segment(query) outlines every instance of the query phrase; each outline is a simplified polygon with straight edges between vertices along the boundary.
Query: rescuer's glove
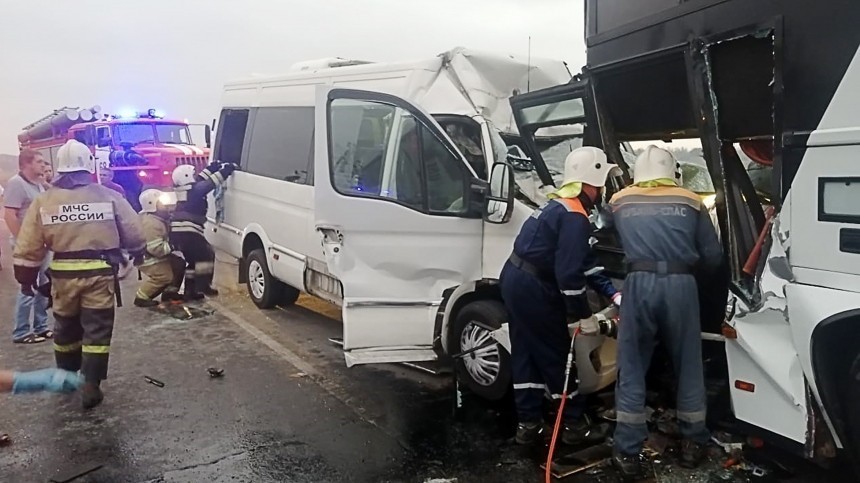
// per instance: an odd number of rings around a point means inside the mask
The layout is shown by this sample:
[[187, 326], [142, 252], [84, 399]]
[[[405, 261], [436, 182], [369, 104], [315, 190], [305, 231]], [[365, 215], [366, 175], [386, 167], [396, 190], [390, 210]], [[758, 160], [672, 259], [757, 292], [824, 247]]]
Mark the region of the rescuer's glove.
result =
[[224, 163], [221, 167], [219, 171], [221, 173], [225, 180], [234, 172], [237, 166], [235, 164], [231, 163]]
[[73, 392], [79, 388], [84, 382], [83, 377], [79, 373], [53, 368], [27, 372], [17, 372], [13, 373], [13, 382], [12, 393], [16, 394], [31, 393], [44, 391], [60, 393], [66, 393]]
[[220, 161], [214, 161], [208, 165], [205, 169], [211, 173], [215, 173], [216, 172], [221, 168], [222, 164]]
[[622, 294], [619, 290], [613, 297], [612, 295], [612, 301], [616, 306], [620, 308], [621, 306], [622, 298]]

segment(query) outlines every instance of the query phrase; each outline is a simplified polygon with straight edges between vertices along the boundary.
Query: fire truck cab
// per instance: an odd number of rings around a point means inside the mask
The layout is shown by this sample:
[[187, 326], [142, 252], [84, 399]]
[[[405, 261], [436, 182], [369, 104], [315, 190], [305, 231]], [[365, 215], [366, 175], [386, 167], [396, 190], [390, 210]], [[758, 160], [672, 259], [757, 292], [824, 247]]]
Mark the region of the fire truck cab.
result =
[[57, 150], [69, 139], [75, 139], [89, 146], [95, 155], [98, 170], [109, 169], [114, 173], [114, 181], [125, 188], [127, 198], [134, 208], [139, 209], [138, 197], [141, 191], [148, 188], [172, 189], [171, 173], [177, 165], [190, 164], [200, 170], [208, 163], [211, 126], [205, 126], [206, 148], [199, 147], [193, 144], [188, 122], [167, 119], [154, 108], [142, 113], [126, 113], [119, 115], [102, 114], [97, 106], [90, 109], [62, 108], [24, 128], [18, 137], [20, 149], [31, 148], [41, 152], [48, 163], [55, 164]]

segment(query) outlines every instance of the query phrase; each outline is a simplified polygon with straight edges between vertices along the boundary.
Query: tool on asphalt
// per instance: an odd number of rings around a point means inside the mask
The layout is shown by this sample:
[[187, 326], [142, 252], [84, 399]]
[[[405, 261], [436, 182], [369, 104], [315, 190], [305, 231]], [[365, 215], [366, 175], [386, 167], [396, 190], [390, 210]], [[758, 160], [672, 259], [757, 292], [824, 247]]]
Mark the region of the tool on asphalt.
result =
[[219, 368], [211, 367], [207, 369], [209, 376], [212, 378], [220, 378], [224, 376], [224, 372], [225, 372], [223, 368]]
[[[568, 455], [561, 456], [555, 461], [551, 463], [552, 474], [555, 478], [560, 479], [576, 474], [584, 472], [598, 471], [602, 468], [610, 466], [610, 459], [612, 452], [612, 446], [604, 443], [589, 447]], [[544, 463], [540, 468], [547, 469]]]
[[575, 345], [576, 338], [580, 331], [578, 326], [572, 334], [570, 348], [568, 353], [565, 367], [564, 382], [563, 389], [561, 395], [561, 399], [554, 427], [546, 463], [545, 479], [546, 483], [550, 483], [552, 474], [551, 470], [552, 466], [552, 461], [559, 432], [563, 419], [563, 412], [565, 404], [567, 400], [569, 384], [569, 379], [574, 359]]
[[48, 482], [55, 483], [69, 483], [82, 477], [92, 473], [100, 469], [105, 465], [101, 464], [88, 464], [88, 465], [65, 471], [66, 472], [60, 471], [60, 476], [51, 477]]
[[146, 382], [158, 387], [161, 388], [165, 387], [164, 383], [156, 379], [152, 378], [148, 376], [143, 376], [146, 381]]

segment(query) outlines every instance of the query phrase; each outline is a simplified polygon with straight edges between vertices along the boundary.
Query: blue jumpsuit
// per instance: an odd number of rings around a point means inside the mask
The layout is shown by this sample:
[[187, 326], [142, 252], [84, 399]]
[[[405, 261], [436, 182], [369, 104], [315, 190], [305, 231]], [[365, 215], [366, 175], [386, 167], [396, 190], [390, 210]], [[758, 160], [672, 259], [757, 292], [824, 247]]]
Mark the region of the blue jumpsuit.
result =
[[[591, 204], [582, 197], [573, 199], [555, 199], [536, 210], [524, 224], [514, 243], [513, 253], [503, 269], [500, 279], [502, 296], [509, 315], [512, 349], [512, 373], [517, 411], [520, 422], [538, 422], [542, 420], [542, 406], [545, 395], [560, 400], [563, 387], [565, 364], [571, 341], [567, 326], [567, 318], [576, 320], [589, 317], [592, 313], [586, 296], [586, 284], [610, 299], [616, 292], [610, 280], [601, 274], [602, 267], [596, 267], [596, 259], [588, 242], [592, 231], [584, 203]], [[569, 384], [570, 403], [565, 406], [564, 420], [571, 424], [581, 417], [584, 407], [584, 399], [578, 395], [575, 384]]]
[[617, 423], [614, 441], [616, 451], [626, 455], [638, 455], [647, 436], [645, 405], [646, 388], [645, 379], [658, 335], [667, 348], [678, 378], [677, 415], [682, 436], [698, 443], [706, 443], [710, 436], [706, 427], [706, 399], [701, 351], [700, 318], [697, 285], [694, 273], [705, 275], [718, 269], [722, 260], [721, 248], [710, 218], [699, 197], [693, 193], [680, 187], [662, 186], [651, 188], [629, 187], [616, 194], [610, 201], [608, 221], [616, 226], [628, 262], [618, 335], [618, 380], [616, 390]]

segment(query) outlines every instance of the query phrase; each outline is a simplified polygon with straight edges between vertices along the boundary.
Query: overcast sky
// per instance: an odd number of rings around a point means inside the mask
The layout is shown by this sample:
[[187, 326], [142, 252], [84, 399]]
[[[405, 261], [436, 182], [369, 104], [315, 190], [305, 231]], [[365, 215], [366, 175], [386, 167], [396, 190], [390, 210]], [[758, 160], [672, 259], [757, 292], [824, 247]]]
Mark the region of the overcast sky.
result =
[[336, 56], [366, 60], [388, 61], [427, 58], [456, 46], [526, 55], [529, 35], [532, 39], [532, 55], [566, 60], [574, 73], [585, 63], [582, 0], [134, 0], [116, 1], [74, 0], [0, 0], [0, 153], [18, 153], [16, 136], [23, 126], [62, 106], [87, 107], [98, 103], [106, 112], [117, 112], [123, 108], [160, 108], [170, 117], [208, 123], [219, 111], [220, 91], [224, 81], [254, 74], [281, 74], [297, 61]]

